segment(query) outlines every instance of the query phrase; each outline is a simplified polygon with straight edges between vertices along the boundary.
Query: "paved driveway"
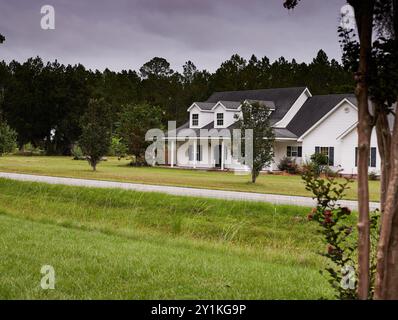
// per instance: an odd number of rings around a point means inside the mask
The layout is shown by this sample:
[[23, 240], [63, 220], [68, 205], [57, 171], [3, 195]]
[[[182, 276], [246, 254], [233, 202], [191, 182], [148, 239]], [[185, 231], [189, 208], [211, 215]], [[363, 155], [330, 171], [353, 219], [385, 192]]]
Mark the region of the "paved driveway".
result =
[[[83, 179], [67, 178], [10, 173], [4, 173], [0, 172], [0, 178], [5, 178], [15, 180], [24, 181], [39, 182], [51, 184], [55, 184], [86, 187], [107, 188], [115, 188], [138, 191], [145, 192], [157, 192], [181, 196], [189, 196], [211, 198], [230, 200], [240, 200], [247, 201], [266, 202], [276, 204], [285, 204], [312, 207], [315, 205], [315, 201], [309, 197], [280, 195], [267, 194], [244, 192], [216, 190], [182, 187], [151, 185], [128, 183]], [[348, 207], [353, 210], [357, 210], [358, 206], [356, 201], [342, 200], [341, 205]], [[379, 207], [379, 203], [371, 202], [370, 205], [371, 211]]]

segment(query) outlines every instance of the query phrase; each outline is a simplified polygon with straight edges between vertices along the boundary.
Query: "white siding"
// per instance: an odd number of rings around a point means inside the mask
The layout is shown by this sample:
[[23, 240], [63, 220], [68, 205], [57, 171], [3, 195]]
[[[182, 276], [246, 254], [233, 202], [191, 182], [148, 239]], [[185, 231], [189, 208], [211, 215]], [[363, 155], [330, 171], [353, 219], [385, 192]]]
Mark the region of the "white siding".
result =
[[[342, 144], [341, 155], [342, 153], [341, 159], [341, 163], [343, 170], [344, 168], [344, 173], [349, 174], [357, 174], [357, 168], [355, 165], [355, 149], [357, 146], [358, 138], [357, 131], [358, 130], [354, 129], [346, 136], [341, 140]], [[372, 167], [369, 167], [369, 172], [374, 172], [380, 175], [380, 157], [377, 146], [377, 138], [375, 130], [373, 130], [371, 140], [371, 147], [376, 147], [377, 150], [376, 155], [376, 168]]]
[[[313, 130], [303, 138], [303, 159], [309, 160], [309, 159], [313, 153], [314, 155], [316, 146], [325, 147], [334, 147], [334, 169], [343, 169], [342, 173], [347, 174], [356, 174], [355, 159], [355, 148], [357, 145], [357, 133], [355, 129], [343, 139], [338, 139], [345, 131], [356, 123], [357, 119], [357, 111], [348, 103], [346, 102], [342, 104], [321, 123]], [[373, 133], [372, 142], [372, 146], [376, 146], [376, 140], [375, 133]], [[380, 161], [377, 157], [377, 168], [371, 168], [375, 171], [379, 170]]]
[[[282, 159], [287, 156], [287, 147], [290, 146], [303, 146], [299, 143], [295, 141], [276, 141], [274, 145], [274, 160], [270, 168], [270, 169], [275, 171], [279, 170], [278, 167], [279, 164]], [[295, 159], [297, 164], [300, 165], [302, 161], [302, 158], [293, 158]]]
[[[239, 113], [235, 111], [227, 111], [223, 106], [219, 105], [214, 110], [213, 119], [215, 127], [216, 128], [226, 128], [233, 124], [236, 120], [234, 115]], [[224, 125], [221, 127], [217, 126], [217, 113], [223, 113], [224, 115]]]
[[[204, 112], [196, 106], [194, 106], [190, 111], [190, 115], [189, 119], [190, 123], [190, 128], [200, 128], [205, 126], [211, 122], [213, 121], [213, 113], [211, 112]], [[192, 114], [199, 114], [199, 125], [194, 127], [192, 127]]]

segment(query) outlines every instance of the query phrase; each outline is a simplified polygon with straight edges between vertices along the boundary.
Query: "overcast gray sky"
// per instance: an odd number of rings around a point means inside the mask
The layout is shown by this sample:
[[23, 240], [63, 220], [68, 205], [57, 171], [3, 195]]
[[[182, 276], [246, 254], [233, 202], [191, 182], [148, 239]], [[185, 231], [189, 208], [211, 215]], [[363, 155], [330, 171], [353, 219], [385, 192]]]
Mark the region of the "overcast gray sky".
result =
[[[290, 12], [283, 8], [283, 0], [86, 0], [0, 0], [0, 32], [6, 36], [6, 41], [0, 48], [0, 59], [24, 61], [29, 57], [38, 55], [47, 60], [57, 59], [62, 63], [68, 64], [83, 63], [87, 68], [103, 70], [106, 66], [113, 70], [136, 69], [156, 55], [167, 59], [175, 70], [180, 70], [185, 61], [192, 60], [198, 68], [213, 71], [225, 60], [236, 52], [248, 59], [253, 52], [259, 57], [266, 55], [272, 60], [281, 56], [307, 62], [312, 60], [319, 48], [324, 49], [330, 58], [340, 59], [341, 52], [338, 41], [337, 32], [339, 21], [340, 8], [345, 4], [345, 0], [303, 0], [299, 7]], [[40, 10], [46, 3], [55, 7], [55, 30], [42, 30], [40, 26], [41, 15]]]

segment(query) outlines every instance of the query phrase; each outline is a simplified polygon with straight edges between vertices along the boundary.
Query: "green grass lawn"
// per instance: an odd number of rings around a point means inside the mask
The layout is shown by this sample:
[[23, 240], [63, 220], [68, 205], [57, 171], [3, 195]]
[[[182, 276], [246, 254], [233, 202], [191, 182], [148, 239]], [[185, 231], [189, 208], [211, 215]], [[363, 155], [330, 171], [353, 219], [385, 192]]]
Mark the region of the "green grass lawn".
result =
[[[143, 193], [120, 190], [93, 189], [12, 181], [0, 178], [0, 298], [5, 299], [117, 299], [305, 299], [332, 298], [332, 293], [327, 282], [318, 272], [325, 266], [325, 261], [316, 252], [325, 248], [320, 244], [315, 224], [306, 220], [308, 208], [288, 206], [274, 206], [270, 204], [180, 197], [154, 193]], [[41, 265], [53, 265], [56, 273], [56, 289], [45, 291], [40, 288]]]
[[[100, 164], [97, 172], [92, 172], [86, 161], [74, 161], [69, 157], [32, 157], [8, 156], [4, 157], [0, 157], [0, 171], [68, 177], [130, 182], [150, 184], [180, 186], [202, 188], [263, 193], [306, 196], [312, 195], [306, 190], [300, 176], [261, 175], [256, 184], [250, 183], [250, 177], [246, 175], [235, 175], [234, 173], [216, 172], [209, 172], [193, 170], [187, 170], [164, 168], [134, 168], [127, 165], [129, 161], [123, 160], [119, 161], [115, 158], [111, 158], [106, 162]], [[371, 201], [379, 201], [379, 181], [370, 181], [370, 195]], [[347, 195], [346, 199], [356, 199], [357, 195], [357, 185], [354, 181]]]

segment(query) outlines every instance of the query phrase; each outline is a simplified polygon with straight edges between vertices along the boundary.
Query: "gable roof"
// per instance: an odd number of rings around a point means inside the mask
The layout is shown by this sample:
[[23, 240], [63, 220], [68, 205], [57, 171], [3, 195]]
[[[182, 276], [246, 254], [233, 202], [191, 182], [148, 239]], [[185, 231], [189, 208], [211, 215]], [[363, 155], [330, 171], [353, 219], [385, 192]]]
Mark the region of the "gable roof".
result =
[[213, 106], [214, 108], [214, 103], [198, 102], [194, 102], [193, 106], [194, 105], [196, 105], [202, 110], [212, 110]]
[[245, 100], [266, 101], [271, 102], [275, 105], [275, 110], [272, 114], [272, 118], [275, 122], [282, 119], [284, 116], [299, 97], [306, 89], [306, 87], [295, 87], [291, 88], [286, 88], [264, 89], [257, 90], [235, 91], [216, 92], [212, 94], [206, 102], [207, 103], [216, 103], [220, 101], [230, 101], [241, 102]]
[[322, 95], [314, 96], [308, 99], [297, 113], [290, 122], [287, 127], [287, 129], [295, 134], [299, 137], [301, 136], [312, 127], [320, 120], [329, 112], [341, 102], [345, 99], [356, 105], [356, 100], [354, 94], [333, 94], [331, 95]]
[[237, 110], [241, 106], [241, 102], [239, 101], [218, 101], [228, 109], [232, 109]]

